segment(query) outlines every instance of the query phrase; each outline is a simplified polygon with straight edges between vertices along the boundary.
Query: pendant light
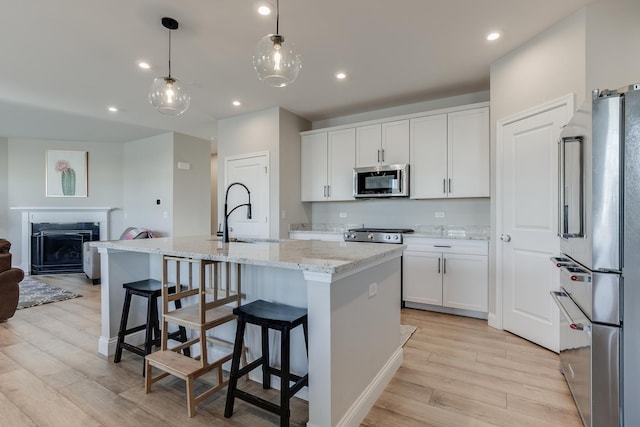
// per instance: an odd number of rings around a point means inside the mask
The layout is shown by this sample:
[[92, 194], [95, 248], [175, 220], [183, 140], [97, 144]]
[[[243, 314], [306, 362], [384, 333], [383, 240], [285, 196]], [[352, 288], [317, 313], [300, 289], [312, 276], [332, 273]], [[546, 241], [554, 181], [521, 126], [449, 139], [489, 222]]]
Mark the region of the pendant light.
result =
[[169, 115], [179, 115], [185, 112], [189, 107], [191, 98], [189, 94], [183, 86], [181, 82], [171, 76], [171, 32], [179, 27], [178, 23], [174, 18], [164, 17], [161, 22], [163, 26], [169, 30], [169, 50], [168, 73], [168, 77], [159, 77], [154, 80], [151, 86], [149, 94], [149, 102], [161, 113]]
[[288, 39], [285, 43], [285, 38], [279, 34], [279, 0], [277, 0], [276, 7], [276, 33], [265, 36], [258, 42], [253, 60], [254, 67], [260, 80], [271, 86], [278, 87], [283, 87], [289, 85], [297, 78], [301, 66], [301, 58], [299, 54], [295, 52], [295, 45]]

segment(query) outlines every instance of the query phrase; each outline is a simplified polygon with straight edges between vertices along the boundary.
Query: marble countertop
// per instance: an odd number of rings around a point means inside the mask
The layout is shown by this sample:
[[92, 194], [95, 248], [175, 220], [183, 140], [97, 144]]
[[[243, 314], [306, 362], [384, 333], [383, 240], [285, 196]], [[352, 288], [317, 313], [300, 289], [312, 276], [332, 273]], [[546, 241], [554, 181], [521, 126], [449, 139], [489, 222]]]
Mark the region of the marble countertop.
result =
[[130, 240], [96, 241], [89, 244], [94, 247], [153, 254], [163, 254], [244, 264], [265, 266], [333, 274], [342, 273], [385, 258], [392, 258], [405, 249], [406, 245], [388, 245], [369, 243], [337, 242], [310, 240], [287, 240], [245, 239], [224, 244], [215, 236], [195, 236], [191, 237], [158, 238]]

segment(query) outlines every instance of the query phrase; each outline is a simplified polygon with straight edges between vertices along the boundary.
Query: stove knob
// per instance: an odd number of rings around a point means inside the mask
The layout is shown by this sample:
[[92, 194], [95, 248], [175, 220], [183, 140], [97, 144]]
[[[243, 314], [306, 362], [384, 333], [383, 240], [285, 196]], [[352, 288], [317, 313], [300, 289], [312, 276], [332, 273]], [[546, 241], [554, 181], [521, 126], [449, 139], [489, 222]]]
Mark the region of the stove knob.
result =
[[394, 235], [394, 240], [399, 240], [399, 236], [398, 235]]
[[370, 240], [373, 240], [374, 238], [373, 234], [368, 234], [367, 238]]
[[390, 240], [391, 238], [392, 237], [388, 234], [384, 236], [386, 237], [385, 238], [386, 240]]
[[351, 234], [350, 237], [351, 239], [355, 239], [356, 237], [356, 235], [355, 234]]

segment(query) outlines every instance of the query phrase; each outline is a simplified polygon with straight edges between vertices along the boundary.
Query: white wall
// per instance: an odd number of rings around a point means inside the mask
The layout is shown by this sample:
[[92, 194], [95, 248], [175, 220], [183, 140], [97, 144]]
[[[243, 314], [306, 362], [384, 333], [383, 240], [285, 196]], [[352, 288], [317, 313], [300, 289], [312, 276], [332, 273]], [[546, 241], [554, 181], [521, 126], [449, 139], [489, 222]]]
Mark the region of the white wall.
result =
[[[585, 9], [578, 12], [554, 25], [528, 42], [491, 64], [490, 71], [491, 101], [490, 105], [491, 127], [491, 193], [496, 195], [496, 121], [568, 94], [575, 94], [577, 107], [586, 97], [585, 81], [586, 77]], [[498, 244], [494, 234], [490, 243], [490, 260], [489, 301], [489, 313], [495, 313], [496, 244]], [[491, 203], [491, 229], [496, 231], [495, 214], [495, 197]]]
[[489, 91], [479, 92], [415, 103], [403, 105], [350, 115], [324, 120], [316, 121], [312, 123], [312, 129], [319, 129], [329, 127], [352, 124], [365, 121], [381, 119], [396, 116], [434, 110], [455, 107], [470, 104], [489, 101]]
[[[288, 180], [290, 176], [289, 171], [299, 167], [300, 155], [295, 156], [287, 153], [282, 154], [282, 150], [291, 149], [294, 141], [299, 145], [299, 132], [308, 129], [309, 123], [303, 119], [290, 116], [294, 116], [277, 107], [222, 120], [218, 122], [218, 183], [218, 216], [222, 222], [225, 190], [224, 175], [224, 161], [226, 157], [265, 151], [269, 151], [270, 189], [270, 237], [275, 238], [287, 235], [289, 229], [280, 231], [280, 219], [281, 185], [289, 186], [280, 175], [281, 167], [281, 155], [289, 164], [282, 168]], [[300, 191], [291, 194], [283, 193], [283, 197], [287, 200], [288, 209], [292, 211], [293, 219], [297, 218], [299, 209], [294, 209], [293, 205], [300, 204]], [[286, 118], [281, 122], [280, 116], [286, 114]], [[299, 181], [299, 174], [294, 178]]]
[[[181, 134], [175, 132], [174, 136], [173, 159], [173, 236], [210, 235], [211, 215], [211, 172], [210, 145], [209, 141]], [[190, 163], [190, 170], [178, 169], [178, 162]]]
[[[7, 201], [8, 207], [112, 207], [118, 209], [109, 214], [111, 236], [101, 236], [102, 239], [117, 238], [122, 231], [123, 146], [119, 143], [76, 142], [30, 139], [8, 138], [8, 192]], [[88, 152], [88, 197], [45, 197], [45, 165], [46, 151], [51, 149], [60, 150], [76, 150]], [[12, 242], [13, 264], [17, 265], [21, 264], [21, 213], [10, 209], [9, 214], [7, 239]]]
[[637, 47], [640, 40], [640, 0], [602, 0], [587, 6], [586, 11], [586, 20], [587, 24], [586, 43], [587, 50], [586, 59], [586, 88], [588, 92], [594, 89], [616, 89], [634, 83], [640, 83], [640, 56], [637, 51]]
[[[172, 223], [173, 219], [173, 133], [166, 133], [157, 136], [129, 142], [124, 145], [124, 180], [120, 191], [124, 193], [124, 206], [126, 206], [126, 215], [123, 229], [127, 227], [139, 227], [151, 229], [156, 237], [171, 236], [173, 231]], [[155, 203], [160, 199], [160, 204]]]
[[0, 138], [0, 238], [5, 238], [8, 234], [8, 138]]
[[279, 185], [280, 212], [279, 217], [279, 238], [288, 238], [289, 224], [306, 223], [311, 222], [311, 207], [308, 203], [300, 203], [301, 187], [301, 154], [300, 131], [308, 129], [310, 125], [308, 121], [280, 108]]

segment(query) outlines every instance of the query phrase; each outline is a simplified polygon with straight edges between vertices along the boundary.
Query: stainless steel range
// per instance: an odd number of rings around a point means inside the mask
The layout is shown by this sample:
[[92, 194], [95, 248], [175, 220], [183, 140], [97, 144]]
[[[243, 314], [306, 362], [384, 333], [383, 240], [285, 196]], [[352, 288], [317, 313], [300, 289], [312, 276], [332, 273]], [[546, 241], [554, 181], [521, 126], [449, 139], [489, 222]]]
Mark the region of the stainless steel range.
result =
[[403, 233], [413, 233], [414, 230], [410, 229], [362, 228], [358, 228], [356, 229], [350, 229], [343, 234], [344, 241], [359, 242], [382, 243], [399, 244], [403, 244]]

